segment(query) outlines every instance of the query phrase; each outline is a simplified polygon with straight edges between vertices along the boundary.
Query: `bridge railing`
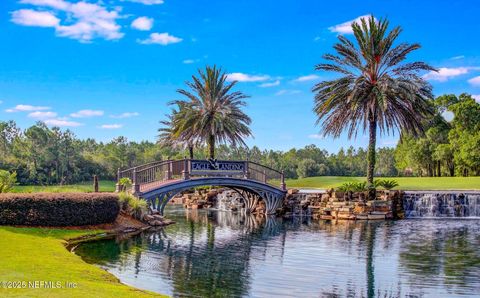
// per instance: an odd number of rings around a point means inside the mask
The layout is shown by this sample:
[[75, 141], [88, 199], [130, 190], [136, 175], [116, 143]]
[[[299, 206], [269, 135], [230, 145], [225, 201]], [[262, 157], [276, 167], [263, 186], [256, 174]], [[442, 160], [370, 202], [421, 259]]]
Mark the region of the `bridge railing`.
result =
[[[208, 169], [203, 171], [191, 165], [200, 166], [209, 165], [209, 161], [182, 159], [184, 160], [171, 160], [157, 161], [131, 168], [124, 170], [118, 170], [118, 181], [123, 178], [129, 178], [133, 184], [133, 193], [141, 192], [144, 187], [152, 188], [168, 181], [183, 179], [183, 180], [190, 179], [190, 177], [209, 177], [213, 176], [218, 177], [233, 177], [249, 179], [282, 188], [284, 191], [286, 188], [283, 173], [272, 168], [250, 161], [215, 161], [212, 163], [235, 167], [234, 170], [225, 170], [216, 168]], [[117, 191], [121, 188], [117, 183]], [[280, 185], [274, 185], [278, 183], [280, 181]]]

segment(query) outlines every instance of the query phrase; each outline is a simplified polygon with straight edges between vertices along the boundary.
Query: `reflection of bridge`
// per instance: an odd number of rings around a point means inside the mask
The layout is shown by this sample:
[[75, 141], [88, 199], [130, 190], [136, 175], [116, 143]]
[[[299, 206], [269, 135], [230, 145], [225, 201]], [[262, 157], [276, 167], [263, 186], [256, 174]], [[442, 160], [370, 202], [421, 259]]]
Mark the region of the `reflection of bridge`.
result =
[[[282, 202], [286, 192], [286, 187], [283, 173], [266, 166], [249, 161], [188, 160], [174, 160], [158, 161], [135, 167], [118, 172], [118, 179], [125, 178], [130, 178], [132, 182], [132, 193], [136, 196], [147, 200], [151, 207], [163, 213], [165, 206], [176, 194], [195, 187], [206, 186], [220, 186], [232, 189], [239, 193], [244, 199], [247, 211], [251, 211], [260, 200], [264, 201], [266, 207], [265, 214], [273, 214]], [[117, 184], [117, 192], [121, 186]], [[279, 186], [275, 185], [275, 181], [279, 183]]]

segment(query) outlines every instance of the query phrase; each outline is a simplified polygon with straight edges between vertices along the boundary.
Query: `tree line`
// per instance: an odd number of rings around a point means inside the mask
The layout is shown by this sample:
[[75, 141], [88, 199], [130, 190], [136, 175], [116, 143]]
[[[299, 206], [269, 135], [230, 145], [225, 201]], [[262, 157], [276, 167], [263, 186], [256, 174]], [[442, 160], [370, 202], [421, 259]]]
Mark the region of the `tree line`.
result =
[[[188, 149], [170, 147], [149, 141], [133, 142], [122, 136], [116, 138], [108, 142], [99, 142], [93, 139], [78, 139], [71, 130], [62, 130], [57, 127], [50, 128], [43, 123], [39, 122], [24, 130], [20, 129], [14, 121], [0, 121], [0, 169], [17, 173], [18, 182], [22, 184], [39, 184], [43, 185], [58, 184], [68, 184], [85, 181], [90, 181], [94, 175], [98, 175], [101, 179], [115, 179], [117, 170], [157, 160], [176, 159], [181, 159], [189, 155]], [[365, 175], [366, 163], [366, 151], [362, 148], [354, 148], [340, 149], [338, 153], [331, 154], [315, 145], [309, 145], [299, 149], [293, 149], [286, 151], [262, 150], [256, 146], [251, 147], [220, 144], [216, 149], [216, 158], [228, 160], [249, 160], [264, 164], [280, 170], [284, 170], [287, 178], [293, 178], [323, 175], [358, 176]], [[394, 160], [394, 150], [390, 148], [378, 148], [379, 164], [376, 174], [380, 176], [395, 176], [397, 172]], [[199, 146], [192, 157], [199, 159], [207, 159], [210, 155], [210, 149], [206, 146]]]

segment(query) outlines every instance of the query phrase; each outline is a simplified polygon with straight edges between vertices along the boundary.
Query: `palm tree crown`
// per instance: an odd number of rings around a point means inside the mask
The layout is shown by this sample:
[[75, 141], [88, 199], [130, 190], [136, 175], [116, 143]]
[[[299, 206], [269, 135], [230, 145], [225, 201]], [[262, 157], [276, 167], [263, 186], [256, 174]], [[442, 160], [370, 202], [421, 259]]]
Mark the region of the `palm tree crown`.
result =
[[318, 83], [312, 90], [316, 93], [314, 110], [318, 116], [317, 125], [320, 121], [323, 134], [337, 137], [347, 128], [349, 138], [356, 136], [359, 127], [363, 127], [363, 131], [369, 130], [370, 139], [369, 146], [369, 164], [367, 174], [369, 184], [373, 183], [373, 175], [375, 160], [375, 149], [377, 126], [381, 134], [396, 130], [407, 131], [415, 135], [423, 133], [422, 121], [434, 112], [429, 101], [433, 98], [431, 86], [419, 75], [419, 71], [436, 70], [423, 62], [415, 62], [403, 63], [409, 53], [420, 48], [419, 44], [400, 43], [394, 47], [394, 42], [402, 31], [399, 26], [387, 33], [389, 22], [385, 19], [377, 21], [374, 16], [360, 20], [361, 22], [352, 24], [356, 45], [344, 36], [338, 36], [339, 42], [333, 46], [337, 55], [327, 54], [323, 56], [328, 62], [316, 65], [315, 69], [341, 74], [339, 78]]
[[192, 82], [185, 82], [190, 90], [179, 89], [177, 92], [185, 96], [187, 100], [177, 100], [170, 103], [178, 106], [177, 114], [174, 114], [173, 118], [179, 118], [172, 127], [174, 127], [174, 135], [183, 140], [190, 140], [191, 144], [203, 143], [207, 143], [209, 150], [209, 157], [214, 159], [215, 143], [230, 143], [235, 146], [239, 144], [245, 145], [244, 138], [251, 135], [251, 131], [249, 127], [251, 120], [241, 109], [246, 105], [244, 99], [249, 97], [239, 91], [231, 91], [237, 82], [227, 82], [227, 76], [220, 68], [206, 66], [205, 71], [199, 70], [199, 77], [192, 76]]

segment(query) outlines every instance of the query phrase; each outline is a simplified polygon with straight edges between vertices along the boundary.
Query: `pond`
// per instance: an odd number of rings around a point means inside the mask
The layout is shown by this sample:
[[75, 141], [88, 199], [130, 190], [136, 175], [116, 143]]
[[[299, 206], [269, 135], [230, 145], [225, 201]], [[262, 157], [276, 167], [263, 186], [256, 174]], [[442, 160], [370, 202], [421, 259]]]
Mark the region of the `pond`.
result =
[[256, 217], [211, 210], [190, 210], [169, 206], [167, 216], [178, 223], [156, 232], [147, 232], [126, 240], [107, 240], [82, 244], [75, 252], [88, 262], [99, 265], [119, 278], [122, 282], [139, 288], [179, 297], [379, 297], [471, 297], [480, 293], [480, 219], [423, 219], [396, 221], [340, 221], [336, 222], [312, 220], [305, 218], [285, 219]]

